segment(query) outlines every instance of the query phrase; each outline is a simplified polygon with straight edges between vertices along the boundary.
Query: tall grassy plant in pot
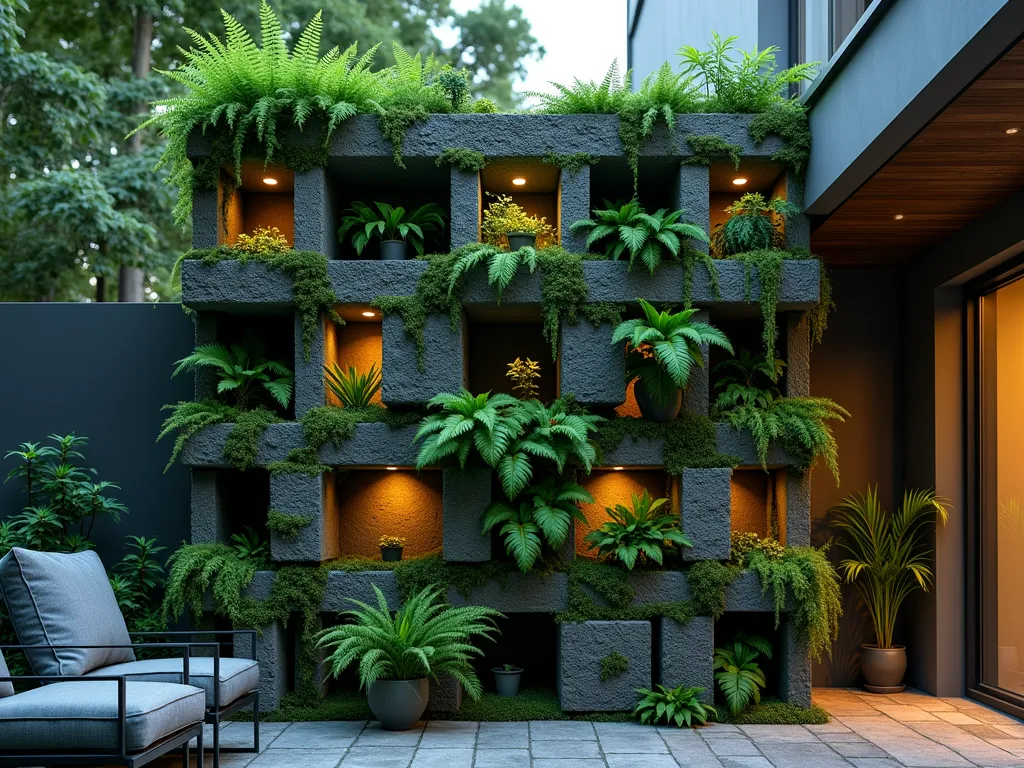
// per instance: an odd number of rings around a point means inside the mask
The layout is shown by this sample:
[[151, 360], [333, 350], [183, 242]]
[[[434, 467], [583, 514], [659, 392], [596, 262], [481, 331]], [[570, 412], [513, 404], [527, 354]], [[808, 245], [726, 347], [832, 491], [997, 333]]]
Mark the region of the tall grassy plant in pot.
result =
[[867, 690], [877, 693], [890, 693], [903, 691], [902, 679], [907, 665], [906, 648], [893, 643], [893, 638], [898, 612], [906, 598], [916, 590], [928, 590], [934, 579], [931, 563], [934, 553], [927, 541], [928, 530], [939, 519], [944, 525], [948, 519], [948, 511], [944, 501], [931, 490], [905, 490], [901, 506], [892, 513], [882, 508], [876, 487], [869, 487], [865, 493], [849, 496], [831, 511], [835, 516], [832, 524], [844, 533], [837, 543], [849, 556], [840, 561], [840, 568], [847, 581], [855, 584], [867, 607], [874, 627], [876, 643], [862, 645], [861, 666]]
[[704, 366], [703, 346], [712, 345], [719, 346], [732, 353], [733, 349], [725, 334], [708, 323], [693, 320], [698, 309], [690, 309], [675, 313], [657, 311], [648, 301], [638, 299], [644, 317], [624, 321], [613, 330], [612, 345], [628, 342], [626, 369], [627, 382], [635, 380], [634, 393], [643, 417], [649, 421], [666, 422], [675, 419], [681, 410], [683, 392], [694, 368]]
[[332, 649], [326, 661], [335, 677], [356, 662], [361, 685], [366, 688], [369, 706], [384, 730], [409, 730], [428, 707], [429, 680], [444, 672], [460, 682], [469, 697], [475, 700], [481, 697], [482, 687], [470, 661], [482, 652], [471, 642], [475, 638], [492, 639], [497, 632], [496, 619], [505, 617], [499, 612], [482, 606], [450, 607], [441, 602], [442, 588], [431, 584], [406, 602], [392, 617], [386, 598], [376, 585], [372, 585], [377, 598], [377, 608], [350, 598], [356, 609], [342, 613], [352, 621], [324, 631], [318, 638], [318, 646]]

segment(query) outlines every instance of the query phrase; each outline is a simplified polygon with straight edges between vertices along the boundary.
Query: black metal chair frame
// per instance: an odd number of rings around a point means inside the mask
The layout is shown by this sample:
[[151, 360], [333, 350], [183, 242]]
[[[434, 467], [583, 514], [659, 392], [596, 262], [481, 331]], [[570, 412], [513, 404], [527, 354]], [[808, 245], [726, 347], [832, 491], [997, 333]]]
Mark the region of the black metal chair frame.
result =
[[[203, 723], [196, 723], [167, 736], [137, 752], [128, 753], [126, 743], [127, 721], [127, 677], [123, 675], [95, 676], [84, 677], [23, 675], [0, 677], [0, 683], [9, 682], [34, 681], [40, 683], [66, 683], [72, 680], [117, 682], [118, 708], [116, 736], [116, 746], [109, 752], [101, 750], [49, 752], [45, 750], [7, 751], [0, 744], [0, 768], [14, 768], [39, 765], [77, 765], [100, 766], [113, 764], [133, 768], [145, 765], [177, 748], [182, 748], [182, 767], [189, 768], [191, 739], [196, 738], [197, 768], [204, 764]], [[183, 650], [183, 684], [188, 684], [189, 662], [192, 647], [211, 644], [172, 643], [143, 643], [131, 645], [104, 645], [100, 646], [62, 645], [0, 645], [0, 650], [22, 650], [34, 648], [63, 649], [81, 649], [158, 647]]]

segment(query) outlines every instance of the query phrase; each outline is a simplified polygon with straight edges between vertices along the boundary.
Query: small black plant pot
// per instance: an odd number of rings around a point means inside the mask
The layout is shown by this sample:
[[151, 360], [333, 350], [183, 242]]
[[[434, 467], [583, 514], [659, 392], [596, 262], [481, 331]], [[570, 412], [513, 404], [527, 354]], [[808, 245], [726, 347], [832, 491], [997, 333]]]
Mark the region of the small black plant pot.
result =
[[682, 406], [682, 390], [677, 389], [673, 397], [666, 403], [658, 403], [648, 392], [642, 378], [637, 378], [634, 387], [634, 394], [640, 411], [643, 418], [648, 421], [662, 423], [672, 421], [678, 417]]
[[381, 260], [405, 260], [407, 257], [407, 245], [405, 241], [399, 240], [383, 240], [380, 246], [380, 256]]
[[423, 714], [427, 707], [429, 695], [429, 684], [427, 678], [415, 680], [378, 680], [369, 687], [367, 698], [370, 709], [384, 730], [399, 731], [411, 729]]
[[872, 693], [887, 694], [897, 693], [904, 690], [903, 679], [907, 666], [906, 650], [904, 646], [896, 646], [892, 648], [883, 649], [871, 644], [861, 645], [861, 669], [864, 679], [864, 688]]
[[518, 693], [523, 669], [518, 667], [514, 667], [510, 670], [506, 670], [502, 667], [495, 667], [491, 669], [494, 674], [496, 691], [500, 696], [507, 697], [515, 697]]
[[536, 234], [523, 232], [511, 232], [507, 234], [510, 251], [516, 251], [523, 247], [535, 247], [536, 243]]
[[403, 551], [403, 547], [380, 547], [382, 560], [386, 562], [396, 562], [402, 560]]

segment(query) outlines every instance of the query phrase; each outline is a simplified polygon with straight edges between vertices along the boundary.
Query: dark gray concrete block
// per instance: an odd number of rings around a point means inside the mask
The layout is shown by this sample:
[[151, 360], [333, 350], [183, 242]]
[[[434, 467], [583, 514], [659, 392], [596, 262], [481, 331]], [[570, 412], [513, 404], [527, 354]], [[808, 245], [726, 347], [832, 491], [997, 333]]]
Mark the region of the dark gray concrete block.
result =
[[[652, 630], [650, 621], [590, 621], [576, 624], [559, 625], [558, 667], [558, 692], [562, 711], [617, 711], [632, 710], [637, 700], [635, 689], [651, 687], [651, 664]], [[600, 678], [600, 661], [614, 652], [626, 657], [629, 663], [627, 671], [603, 682]]]
[[308, 356], [303, 346], [303, 328], [300, 314], [296, 312], [293, 319], [294, 335], [294, 355], [293, 359], [294, 381], [293, 401], [295, 418], [300, 419], [309, 410], [325, 405], [325, 389], [323, 375], [323, 362], [325, 358], [325, 333], [322, 317], [316, 323]]
[[706, 703], [713, 703], [714, 695], [713, 659], [714, 653], [714, 621], [710, 617], [698, 616], [683, 624], [665, 617], [659, 618], [660, 630], [656, 654], [658, 666], [658, 677], [662, 685], [671, 688], [682, 686], [698, 686], [705, 689], [699, 698]]
[[329, 183], [327, 169], [320, 167], [304, 172], [295, 172], [294, 177], [294, 249], [299, 250], [306, 250], [318, 252], [329, 258], [336, 258], [338, 253], [336, 233], [338, 223], [332, 192], [333, 186]]
[[453, 588], [448, 591], [448, 602], [453, 605], [482, 605], [496, 609], [506, 614], [515, 613], [550, 613], [566, 610], [567, 575], [563, 573], [555, 573], [548, 575], [510, 573], [504, 586], [496, 581], [492, 581], [471, 591], [467, 598]]
[[590, 188], [591, 170], [589, 166], [585, 166], [575, 173], [564, 170], [560, 170], [559, 241], [562, 247], [573, 253], [586, 253], [586, 233], [573, 233], [570, 226], [577, 221], [591, 218]]
[[222, 261], [212, 265], [204, 265], [200, 260], [188, 259], [182, 262], [182, 304], [198, 311], [238, 311], [244, 308], [258, 308], [263, 313], [284, 313], [294, 304], [293, 284], [290, 277], [282, 271], [270, 269], [266, 264], [255, 262]]
[[271, 534], [271, 553], [274, 562], [321, 562], [333, 548], [325, 538], [327, 530], [323, 497], [323, 478], [301, 474], [273, 474], [270, 478], [270, 508], [282, 513], [310, 517], [311, 521], [294, 537]]
[[427, 318], [424, 334], [425, 346], [422, 370], [419, 366], [415, 341], [406, 335], [400, 316], [390, 315], [383, 319], [382, 401], [391, 406], [404, 406], [422, 404], [440, 392], [458, 392], [465, 382], [463, 336], [461, 323], [453, 332], [448, 317], [432, 315]]
[[427, 711], [438, 713], [446, 713], [457, 712], [461, 707], [463, 699], [463, 689], [461, 684], [449, 674], [441, 673], [436, 680], [431, 678]]
[[634, 604], [681, 601], [690, 599], [690, 590], [686, 572], [673, 570], [665, 571], [643, 570], [629, 572], [628, 581], [635, 591]]
[[420, 259], [409, 259], [402, 261], [365, 260], [333, 260], [328, 263], [328, 272], [338, 303], [349, 303], [367, 304], [380, 296], [406, 296], [414, 293], [420, 277], [427, 267], [428, 262]]
[[450, 188], [451, 218], [449, 224], [451, 249], [454, 250], [464, 245], [478, 242], [480, 237], [481, 196], [480, 177], [478, 172], [463, 172], [452, 165], [450, 174], [451, 184]]
[[481, 519], [484, 511], [491, 502], [492, 472], [489, 468], [462, 470], [447, 466], [443, 471], [442, 490], [443, 512], [443, 555], [445, 560], [453, 562], [485, 562], [491, 559], [491, 537], [481, 533]]
[[811, 544], [810, 538], [811, 502], [811, 472], [799, 472], [794, 469], [789, 469], [786, 473], [785, 524], [785, 545], [790, 546], [807, 546]]
[[663, 466], [664, 462], [663, 451], [663, 440], [659, 439], [637, 439], [627, 436], [613, 449], [604, 452], [602, 458], [602, 466], [649, 467]]
[[760, 579], [756, 573], [748, 570], [743, 570], [726, 590], [726, 606], [728, 612], [774, 612], [774, 604], [771, 594], [764, 594]]
[[216, 470], [200, 469], [191, 469], [191, 544], [226, 542], [229, 537], [228, 522], [222, 506], [218, 487]]
[[[761, 466], [751, 435], [746, 430], [739, 430], [726, 423], [716, 423], [716, 439], [717, 449], [721, 454], [735, 457], [739, 459], [739, 467], [750, 467]], [[767, 457], [767, 467], [772, 468], [791, 466], [795, 460], [785, 452], [778, 443], [772, 441], [769, 445]]]
[[[810, 248], [811, 242], [809, 218], [801, 213], [788, 217], [785, 228], [786, 244], [787, 249], [798, 248]], [[792, 170], [786, 169], [786, 194], [787, 200], [795, 205], [802, 211], [804, 204], [804, 192], [802, 180], [794, 174]]]
[[[810, 395], [810, 369], [811, 345], [809, 320], [802, 314], [788, 313], [781, 324], [786, 337], [785, 394], [790, 397], [805, 397]], [[816, 267], [818, 262], [809, 262]]]
[[[691, 372], [689, 380], [683, 394], [683, 407], [688, 412], [707, 416], [710, 409], [710, 368], [709, 345], [701, 345], [700, 349], [703, 356], [703, 366], [695, 366]], [[692, 318], [697, 322], [709, 322], [709, 314], [705, 311], [698, 311]]]
[[357, 600], [376, 607], [378, 602], [373, 586], [381, 590], [390, 609], [394, 611], [400, 607], [401, 602], [396, 585], [393, 571], [389, 570], [360, 572], [328, 571], [328, 581], [320, 611], [326, 613], [339, 613], [356, 607], [350, 600]]
[[[195, 341], [196, 347], [217, 342], [218, 319], [216, 314], [205, 312], [198, 312], [194, 315], [195, 329]], [[218, 380], [217, 372], [210, 368], [202, 367], [195, 370], [195, 397], [197, 401], [215, 397]]]
[[611, 324], [603, 323], [596, 328], [588, 321], [581, 319], [574, 323], [562, 322], [560, 336], [559, 383], [561, 397], [572, 392], [577, 402], [588, 407], [619, 406], [626, 398], [625, 369], [625, 354], [622, 346], [610, 344], [613, 329]]
[[259, 691], [260, 712], [269, 712], [278, 708], [288, 688], [288, 650], [287, 633], [283, 624], [275, 623], [260, 629], [257, 636], [257, 660], [260, 672]]
[[[686, 212], [683, 219], [702, 228], [706, 233], [710, 234], [710, 194], [709, 167], [701, 165], [679, 165], [673, 201], [675, 208], [682, 209]], [[697, 241], [691, 241], [691, 246], [707, 252], [708, 244]]]
[[192, 218], [192, 248], [208, 248], [218, 246], [219, 209], [218, 200], [218, 193], [216, 189], [198, 188], [193, 191]]
[[795, 628], [792, 616], [785, 616], [780, 627], [780, 653], [781, 657], [780, 672], [780, 689], [779, 694], [782, 701], [808, 708], [812, 702], [812, 668], [808, 640]]
[[684, 469], [680, 485], [680, 511], [683, 531], [691, 538], [693, 546], [682, 550], [683, 560], [727, 560], [730, 555], [731, 468], [714, 468], [710, 469]]
[[[542, 279], [539, 269], [531, 273], [526, 265], [520, 265], [516, 275], [502, 293], [500, 302], [502, 306], [522, 306], [539, 307], [542, 299]], [[465, 285], [462, 297], [462, 305], [467, 308], [480, 307], [492, 307], [498, 303], [496, 286], [488, 284], [486, 264], [481, 264], [469, 271], [464, 278]]]

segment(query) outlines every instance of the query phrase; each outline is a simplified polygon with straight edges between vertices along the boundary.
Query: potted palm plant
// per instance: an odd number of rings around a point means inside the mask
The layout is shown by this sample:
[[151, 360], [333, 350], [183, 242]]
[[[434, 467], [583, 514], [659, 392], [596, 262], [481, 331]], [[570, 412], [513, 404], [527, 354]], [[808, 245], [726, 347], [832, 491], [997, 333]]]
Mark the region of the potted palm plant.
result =
[[341, 244], [351, 232], [351, 243], [359, 256], [374, 237], [381, 239], [380, 259], [385, 260], [403, 260], [407, 258], [407, 246], [411, 244], [419, 256], [423, 256], [425, 232], [444, 229], [443, 210], [437, 205], [430, 203], [408, 212], [402, 206], [394, 207], [385, 203], [375, 202], [376, 210], [361, 202], [354, 202], [351, 208], [345, 211], [338, 233], [338, 240]]
[[385, 730], [409, 730], [427, 709], [430, 679], [445, 672], [461, 684], [471, 699], [478, 700], [482, 692], [481, 684], [471, 664], [471, 659], [482, 652], [471, 643], [474, 637], [492, 638], [498, 632], [495, 621], [503, 616], [500, 612], [481, 606], [449, 607], [440, 600], [443, 590], [436, 585], [429, 585], [410, 599], [392, 616], [386, 599], [377, 585], [372, 585], [378, 602], [377, 608], [352, 598], [348, 600], [357, 607], [343, 613], [351, 621], [321, 632], [316, 645], [332, 649], [325, 662], [335, 677], [357, 662], [361, 686], [365, 688], [370, 709]]
[[861, 664], [865, 689], [874, 693], [892, 693], [902, 691], [907, 659], [905, 646], [894, 644], [893, 638], [898, 612], [905, 599], [917, 589], [927, 591], [934, 578], [930, 563], [934, 551], [926, 544], [927, 529], [938, 519], [944, 523], [949, 519], [945, 502], [931, 490], [905, 491], [901, 507], [892, 512], [883, 509], [879, 501], [877, 487], [869, 487], [865, 493], [848, 497], [832, 510], [835, 516], [832, 524], [844, 532], [837, 545], [850, 555], [839, 563], [847, 581], [855, 584], [871, 616], [876, 643], [862, 645]]
[[612, 345], [627, 341], [629, 345], [626, 368], [627, 383], [635, 380], [634, 393], [642, 415], [647, 420], [658, 422], [669, 422], [678, 416], [682, 402], [682, 391], [686, 386], [693, 368], [705, 365], [701, 346], [714, 344], [732, 352], [732, 346], [724, 334], [709, 323], [694, 321], [693, 316], [698, 310], [690, 309], [675, 313], [659, 312], [647, 301], [638, 298], [644, 317], [623, 321], [613, 332]]

